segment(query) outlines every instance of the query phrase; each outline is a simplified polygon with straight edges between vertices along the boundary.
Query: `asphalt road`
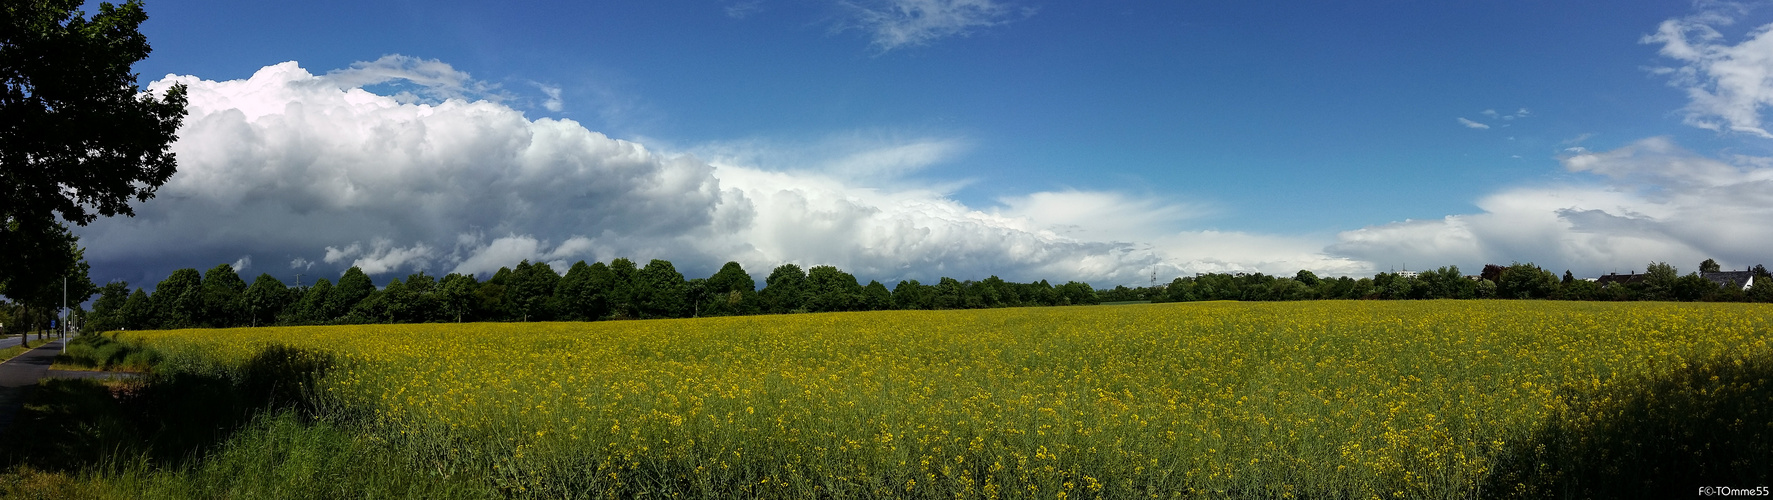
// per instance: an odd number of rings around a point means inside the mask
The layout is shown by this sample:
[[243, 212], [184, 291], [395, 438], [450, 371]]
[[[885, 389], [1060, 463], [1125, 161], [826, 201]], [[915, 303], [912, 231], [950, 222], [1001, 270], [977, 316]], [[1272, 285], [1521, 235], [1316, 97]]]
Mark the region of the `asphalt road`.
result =
[[[0, 364], [0, 430], [10, 426], [22, 406], [28, 391], [36, 386], [41, 378], [47, 375], [56, 355], [60, 353], [60, 342], [46, 342], [39, 347], [10, 360]], [[12, 337], [13, 345], [17, 344], [17, 339]]]
[[[21, 336], [10, 334], [0, 339], [0, 349], [14, 346], [19, 344]], [[35, 335], [31, 335], [30, 345], [34, 347], [55, 338], [52, 336], [47, 336], [40, 341]]]

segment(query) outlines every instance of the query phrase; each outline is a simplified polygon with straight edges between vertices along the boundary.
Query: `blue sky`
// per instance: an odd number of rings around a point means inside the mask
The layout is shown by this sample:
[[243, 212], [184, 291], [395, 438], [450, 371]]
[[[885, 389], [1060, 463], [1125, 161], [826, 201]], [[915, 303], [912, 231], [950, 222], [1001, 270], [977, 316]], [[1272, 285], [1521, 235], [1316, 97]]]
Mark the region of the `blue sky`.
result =
[[[736, 259], [759, 277], [780, 262], [839, 265], [867, 280], [934, 277], [1087, 280], [1100, 286], [1207, 271], [1362, 274], [1394, 268], [1532, 261], [1589, 275], [1667, 260], [1686, 270], [1708, 256], [1738, 268], [1761, 263], [1773, 233], [1739, 226], [1771, 210], [1767, 197], [1718, 193], [1766, 192], [1773, 144], [1757, 121], [1769, 103], [1773, 9], [1716, 2], [1362, 2], [1358, 3], [1044, 2], [999, 0], [739, 1], [577, 2], [153, 2], [144, 29], [155, 50], [138, 68], [144, 84], [177, 74], [193, 87], [245, 80], [287, 61], [338, 94], [221, 91], [186, 123], [181, 174], [135, 221], [109, 220], [83, 230], [97, 272], [150, 283], [175, 268], [238, 262], [250, 273], [334, 275], [352, 263], [381, 270], [378, 280], [419, 270], [484, 272], [502, 260], [670, 259], [693, 278]], [[445, 118], [332, 113], [291, 126], [290, 102], [314, 104], [361, 88], [414, 110], [477, 103], [491, 108], [447, 119], [517, 132], [512, 141], [449, 153], [449, 158], [488, 156], [481, 163], [442, 167], [410, 155], [377, 159], [390, 137], [439, 130]], [[253, 100], [274, 101], [235, 129], [192, 126], [202, 117]], [[610, 168], [601, 154], [614, 143], [643, 146], [648, 166]], [[561, 125], [591, 137], [554, 150], [537, 147], [536, 129]], [[359, 198], [278, 197], [322, 183]], [[439, 200], [450, 196], [502, 207], [468, 213]], [[262, 228], [311, 228], [301, 239], [266, 237]], [[559, 175], [557, 181], [515, 182], [525, 172]], [[432, 200], [432, 204], [376, 204], [377, 199]], [[634, 178], [671, 179], [677, 192]], [[439, 188], [413, 179], [464, 179]], [[499, 161], [542, 156], [546, 165]], [[304, 78], [284, 71], [278, 86]]]

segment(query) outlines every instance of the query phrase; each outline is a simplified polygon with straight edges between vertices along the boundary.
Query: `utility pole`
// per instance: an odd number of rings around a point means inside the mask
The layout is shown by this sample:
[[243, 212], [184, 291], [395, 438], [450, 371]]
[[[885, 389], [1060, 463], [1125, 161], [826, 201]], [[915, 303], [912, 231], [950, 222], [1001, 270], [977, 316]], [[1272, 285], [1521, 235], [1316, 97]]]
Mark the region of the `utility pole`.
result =
[[67, 277], [64, 276], [63, 288], [62, 307], [61, 314], [62, 312], [62, 333], [61, 331], [62, 345], [61, 349], [65, 354], [68, 327], [67, 320], [68, 320], [67, 299]]

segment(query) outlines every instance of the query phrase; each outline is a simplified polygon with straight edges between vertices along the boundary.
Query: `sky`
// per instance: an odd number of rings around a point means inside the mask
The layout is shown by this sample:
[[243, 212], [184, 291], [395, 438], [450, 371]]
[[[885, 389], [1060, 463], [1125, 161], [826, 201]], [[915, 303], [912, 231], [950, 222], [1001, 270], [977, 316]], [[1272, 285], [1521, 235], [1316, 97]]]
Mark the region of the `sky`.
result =
[[1773, 6], [1709, 1], [1249, 2], [962, 0], [667, 0], [640, 2], [239, 2], [183, 0], [146, 3], [151, 57], [135, 65], [145, 92], [187, 85], [191, 106], [175, 145], [180, 171], [130, 218], [110, 218], [79, 229], [95, 282], [121, 279], [148, 288], [177, 268], [232, 264], [245, 276], [331, 278], [356, 265], [380, 283], [420, 271], [485, 275], [525, 259], [564, 269], [576, 260], [666, 259], [693, 279], [735, 260], [760, 279], [778, 264], [835, 265], [865, 281], [936, 278], [1083, 281], [1102, 287], [1213, 272], [1367, 276], [1380, 271], [1526, 262], [1587, 277], [1669, 261], [1685, 273], [1708, 257], [1737, 270], [1773, 259], [1773, 137], [1764, 121], [1773, 102]]

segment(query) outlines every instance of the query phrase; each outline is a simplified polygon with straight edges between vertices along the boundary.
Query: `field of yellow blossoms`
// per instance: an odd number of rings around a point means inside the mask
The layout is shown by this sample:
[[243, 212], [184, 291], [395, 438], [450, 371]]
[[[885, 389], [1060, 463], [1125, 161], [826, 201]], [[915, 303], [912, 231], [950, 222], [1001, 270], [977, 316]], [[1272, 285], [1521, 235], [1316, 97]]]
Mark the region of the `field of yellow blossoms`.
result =
[[1591, 401], [1615, 388], [1712, 365], [1772, 359], [1773, 306], [1742, 304], [1608, 303], [1520, 301], [1321, 301], [1281, 303], [1201, 303], [941, 311], [908, 311], [581, 323], [436, 324], [127, 332], [164, 353], [238, 362], [272, 343], [324, 351], [339, 360], [318, 385], [328, 408], [365, 415], [372, 439], [411, 449], [412, 467], [444, 474], [475, 474], [519, 495], [829, 497], [1060, 498], [1210, 496], [1334, 498], [1464, 498], [1499, 486], [1498, 471], [1524, 459], [1521, 446], [1550, 420], [1595, 421], [1608, 406]]

